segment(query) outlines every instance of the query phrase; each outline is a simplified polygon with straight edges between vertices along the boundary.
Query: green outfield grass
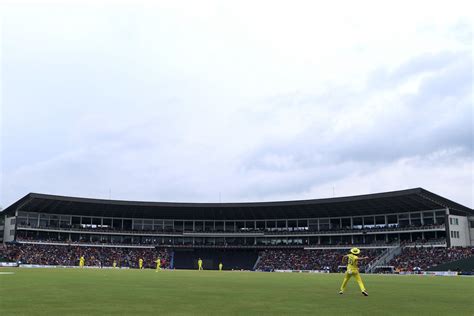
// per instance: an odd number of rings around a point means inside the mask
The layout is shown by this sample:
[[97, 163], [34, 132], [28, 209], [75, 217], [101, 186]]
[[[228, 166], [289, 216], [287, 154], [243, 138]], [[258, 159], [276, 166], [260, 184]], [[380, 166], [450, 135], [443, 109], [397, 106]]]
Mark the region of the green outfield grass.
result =
[[212, 315], [360, 315], [474, 315], [474, 278], [462, 277], [382, 276], [372, 275], [363, 275], [370, 297], [363, 297], [352, 279], [345, 294], [338, 295], [342, 274], [265, 273], [213, 271], [166, 271], [156, 272], [152, 270], [62, 269], [29, 269], [1, 268], [0, 272], [14, 272], [14, 274], [0, 274], [0, 315], [102, 315], [106, 314], [123, 315]]

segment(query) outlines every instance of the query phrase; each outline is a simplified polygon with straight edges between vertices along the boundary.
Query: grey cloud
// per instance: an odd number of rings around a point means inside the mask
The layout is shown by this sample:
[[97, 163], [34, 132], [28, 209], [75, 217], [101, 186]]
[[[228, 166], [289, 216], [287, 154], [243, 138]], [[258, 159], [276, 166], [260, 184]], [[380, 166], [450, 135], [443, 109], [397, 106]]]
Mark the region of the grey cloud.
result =
[[[276, 172], [298, 172], [305, 170], [314, 174], [311, 181], [301, 179], [302, 185], [308, 187], [344, 176], [334, 173], [334, 177], [321, 177], [322, 172], [312, 172], [312, 170], [324, 170], [335, 164], [340, 165], [350, 162], [355, 162], [372, 166], [389, 164], [399, 159], [429, 155], [438, 151], [456, 149], [456, 155], [472, 159], [473, 153], [472, 61], [467, 54], [441, 54], [435, 58], [418, 57], [402, 66], [389, 77], [387, 90], [393, 89], [408, 76], [414, 76], [429, 69], [432, 74], [423, 80], [417, 93], [397, 99], [398, 104], [393, 108], [387, 105], [387, 110], [360, 128], [341, 132], [333, 130], [325, 136], [320, 130], [320, 124], [331, 130], [333, 128], [322, 122], [317, 122], [300, 135], [287, 141], [275, 141], [271, 144], [262, 146], [250, 153], [243, 164], [243, 168], [250, 171], [258, 170], [269, 173]], [[368, 86], [363, 93], [346, 94], [345, 99], [330, 100], [331, 103], [350, 104], [354, 109], [354, 102], [363, 102], [374, 94], [383, 93], [378, 84], [376, 87]], [[285, 160], [290, 156], [291, 164], [274, 164], [268, 157]], [[335, 117], [344, 118], [345, 110], [332, 112]]]

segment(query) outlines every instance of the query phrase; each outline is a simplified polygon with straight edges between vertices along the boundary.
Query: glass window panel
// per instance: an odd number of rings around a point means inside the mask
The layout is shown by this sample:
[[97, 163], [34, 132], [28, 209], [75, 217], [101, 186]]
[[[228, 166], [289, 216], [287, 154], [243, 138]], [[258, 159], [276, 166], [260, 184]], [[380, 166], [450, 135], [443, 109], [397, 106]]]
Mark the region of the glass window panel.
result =
[[276, 225], [276, 221], [266, 221], [266, 224], [267, 230], [271, 231], [275, 229]]
[[345, 229], [350, 229], [351, 227], [351, 223], [350, 218], [342, 218], [342, 228]]
[[319, 227], [321, 231], [325, 231], [329, 230], [330, 226], [330, 223], [328, 218], [322, 218], [324, 219], [319, 219]]
[[72, 219], [72, 223], [73, 227], [78, 227], [78, 226], [81, 222], [81, 218], [79, 217], [73, 216]]
[[330, 220], [330, 228], [333, 230], [337, 230], [341, 228], [340, 221], [342, 220], [339, 218], [333, 218], [331, 219]]
[[19, 216], [18, 215], [17, 220], [18, 225], [24, 226], [28, 226], [29, 223], [28, 220], [27, 216]]
[[205, 224], [205, 231], [211, 232], [214, 231], [214, 222], [212, 221], [206, 221]]
[[225, 224], [225, 231], [228, 232], [232, 232], [236, 231], [234, 229], [235, 222], [231, 221], [226, 221]]
[[445, 217], [444, 215], [439, 217], [437, 215], [436, 219], [436, 223], [440, 225], [444, 224], [445, 222]]
[[182, 221], [175, 221], [174, 224], [174, 230], [177, 232], [182, 232], [183, 230], [184, 222]]
[[417, 217], [412, 217], [411, 220], [411, 225], [414, 226], [421, 226], [421, 217], [419, 216]]
[[215, 230], [218, 232], [223, 232], [224, 230], [224, 222], [222, 221], [219, 221], [215, 222]]
[[304, 219], [301, 219], [297, 221], [297, 225], [300, 229], [303, 228], [308, 228], [309, 224], [308, 226], [308, 220]]
[[389, 225], [394, 225], [398, 223], [397, 215], [388, 215], [387, 217], [387, 221]]
[[153, 229], [153, 220], [147, 219], [148, 220], [143, 220], [143, 230], [145, 230], [149, 231]]
[[113, 219], [112, 220], [112, 227], [117, 230], [123, 229], [122, 228], [122, 219], [115, 218]]
[[204, 229], [204, 222], [200, 221], [196, 221], [195, 224], [195, 231], [198, 232], [202, 232]]
[[384, 226], [385, 224], [385, 216], [376, 216], [375, 221], [376, 225], [380, 226]]
[[112, 224], [112, 219], [110, 218], [103, 218], [103, 222], [102, 226], [105, 228], [110, 228]]
[[371, 216], [369, 217], [364, 217], [364, 226], [373, 226], [375, 224], [374, 219], [375, 218]]
[[167, 220], [165, 220], [164, 223], [164, 231], [167, 232], [172, 232], [173, 230], [173, 221]]
[[92, 225], [99, 226], [97, 225], [101, 225], [101, 218], [94, 217], [93, 219], [92, 217]]
[[405, 213], [401, 214], [399, 214], [399, 227], [405, 227], [409, 226], [409, 214]]
[[153, 226], [155, 228], [152, 228], [156, 231], [162, 232], [164, 229], [164, 225], [163, 220], [154, 220], [153, 223], [154, 223]]
[[193, 222], [191, 221], [185, 221], [185, 225], [184, 223], [185, 227], [184, 226], [185, 230], [185, 231], [190, 232], [194, 231], [193, 230]]
[[362, 217], [354, 217], [353, 220], [353, 228], [356, 229], [361, 229], [363, 224], [363, 220]]
[[89, 227], [92, 223], [92, 218], [88, 217], [82, 217], [82, 224], [84, 225], [88, 225]]
[[123, 229], [126, 230], [132, 230], [132, 220], [130, 219], [123, 219]]
[[246, 221], [245, 226], [246, 224], [246, 228], [250, 230], [254, 230], [255, 228], [255, 222], [253, 221]]
[[59, 216], [57, 215], [50, 215], [50, 219], [49, 224], [50, 227], [58, 227], [59, 225]]
[[434, 223], [434, 218], [432, 217], [428, 217], [430, 218], [425, 218], [423, 219], [424, 225], [433, 225]]
[[318, 229], [318, 220], [316, 219], [311, 219], [313, 220], [309, 220], [309, 230], [312, 231], [317, 231]]
[[244, 227], [245, 226], [245, 222], [241, 221], [237, 221], [236, 223], [237, 231], [241, 231]]
[[288, 228], [291, 230], [295, 230], [296, 227], [297, 229], [297, 220], [288, 220]]
[[140, 219], [136, 219], [134, 220], [133, 221], [133, 230], [142, 230], [143, 222], [144, 221]]
[[40, 214], [40, 227], [47, 227], [49, 223], [49, 216], [46, 214]]

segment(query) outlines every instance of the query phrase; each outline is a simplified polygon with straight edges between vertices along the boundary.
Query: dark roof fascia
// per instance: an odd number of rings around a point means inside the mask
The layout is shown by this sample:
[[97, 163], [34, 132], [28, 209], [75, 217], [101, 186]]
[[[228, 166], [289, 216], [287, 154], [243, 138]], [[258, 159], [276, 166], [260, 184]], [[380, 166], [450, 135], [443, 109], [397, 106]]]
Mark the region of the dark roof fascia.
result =
[[305, 200], [285, 201], [259, 202], [229, 203], [194, 203], [172, 202], [131, 201], [88, 198], [55, 195], [35, 193], [30, 193], [3, 210], [0, 214], [12, 215], [20, 207], [36, 199], [41, 200], [62, 201], [71, 203], [86, 204], [99, 204], [113, 206], [149, 207], [153, 209], [166, 208], [193, 208], [200, 209], [247, 208], [288, 207], [310, 205], [319, 205], [321, 206], [342, 203], [347, 203], [361, 201], [375, 201], [379, 199], [387, 199], [400, 197], [417, 196], [427, 199], [441, 206], [456, 210], [464, 213], [474, 215], [474, 210], [421, 188], [403, 190], [361, 195], [331, 198]]
[[100, 199], [64, 196], [34, 193], [27, 194], [28, 197], [34, 198], [61, 201], [81, 203], [104, 204], [114, 205], [135, 206], [166, 207], [177, 207], [204, 208], [249, 207], [283, 206], [309, 205], [320, 204], [331, 204], [335, 203], [359, 201], [402, 196], [413, 194], [417, 194], [421, 192], [421, 188], [412, 189], [379, 193], [341, 197], [304, 200], [282, 201], [263, 202], [209, 203], [168, 202], [136, 201]]

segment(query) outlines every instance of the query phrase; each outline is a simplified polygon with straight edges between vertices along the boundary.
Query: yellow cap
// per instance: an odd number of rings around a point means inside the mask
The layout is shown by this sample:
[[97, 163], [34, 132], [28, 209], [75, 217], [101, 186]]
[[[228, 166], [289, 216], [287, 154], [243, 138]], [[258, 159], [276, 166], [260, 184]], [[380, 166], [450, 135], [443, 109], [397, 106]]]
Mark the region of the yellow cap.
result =
[[356, 255], [360, 254], [360, 249], [356, 248], [353, 248], [349, 251], [353, 254]]

